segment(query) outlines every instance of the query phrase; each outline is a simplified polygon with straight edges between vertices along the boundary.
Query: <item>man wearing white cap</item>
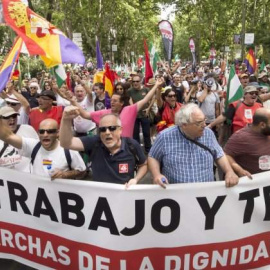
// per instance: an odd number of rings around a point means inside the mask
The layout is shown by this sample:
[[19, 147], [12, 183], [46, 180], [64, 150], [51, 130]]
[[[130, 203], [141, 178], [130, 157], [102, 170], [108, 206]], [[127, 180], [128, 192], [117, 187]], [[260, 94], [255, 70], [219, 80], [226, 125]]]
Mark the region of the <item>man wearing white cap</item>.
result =
[[[25, 157], [21, 156], [19, 149], [16, 148], [7, 143], [5, 143], [0, 139], [0, 167], [4, 167], [14, 169], [25, 172], [30, 172], [30, 159]], [[17, 135], [29, 138], [38, 139], [38, 136], [34, 129], [29, 125], [18, 125], [17, 116], [20, 114], [14, 110], [14, 108], [7, 106], [5, 106], [0, 109], [0, 118], [3, 123], [8, 126], [8, 127], [12, 132], [17, 134]]]

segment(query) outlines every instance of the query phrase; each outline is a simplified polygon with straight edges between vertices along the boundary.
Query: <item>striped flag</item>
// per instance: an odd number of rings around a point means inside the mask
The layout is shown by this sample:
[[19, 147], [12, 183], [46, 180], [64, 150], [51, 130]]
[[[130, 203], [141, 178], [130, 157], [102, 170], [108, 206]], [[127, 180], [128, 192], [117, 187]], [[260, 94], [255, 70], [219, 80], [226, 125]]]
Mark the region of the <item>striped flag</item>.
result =
[[53, 69], [54, 75], [56, 78], [57, 84], [59, 88], [61, 87], [64, 82], [65, 82], [67, 78], [67, 74], [66, 74], [64, 66], [61, 64], [59, 65], [54, 67]]
[[2, 64], [0, 68], [0, 92], [2, 92], [13, 73], [13, 71], [20, 53], [20, 52], [22, 45], [22, 40], [21, 38], [17, 38], [15, 41], [13, 46], [9, 53]]
[[238, 100], [242, 98], [243, 94], [243, 88], [239, 79], [235, 71], [235, 69], [233, 65], [232, 65], [230, 69], [229, 78], [227, 88], [227, 92], [225, 104], [226, 107], [231, 103]]
[[263, 61], [260, 66], [259, 73], [261, 73], [263, 71], [267, 72], [266, 66], [264, 60]]
[[244, 61], [244, 62], [247, 66], [247, 69], [250, 74], [251, 74], [255, 73], [256, 69], [256, 60], [253, 49], [251, 47], [248, 52]]

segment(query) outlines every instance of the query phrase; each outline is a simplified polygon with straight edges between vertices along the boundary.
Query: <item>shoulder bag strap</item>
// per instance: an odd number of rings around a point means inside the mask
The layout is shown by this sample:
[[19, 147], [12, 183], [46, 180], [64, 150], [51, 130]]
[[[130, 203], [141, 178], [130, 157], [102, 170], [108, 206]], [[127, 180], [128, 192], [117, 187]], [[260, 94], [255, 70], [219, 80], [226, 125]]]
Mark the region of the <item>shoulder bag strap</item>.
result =
[[213, 159], [215, 159], [214, 152], [213, 154], [212, 150], [205, 145], [199, 142], [189, 138], [182, 133], [180, 129], [180, 127], [178, 127], [179, 131], [183, 136], [184, 138], [190, 141], [200, 147], [207, 151], [212, 155]]

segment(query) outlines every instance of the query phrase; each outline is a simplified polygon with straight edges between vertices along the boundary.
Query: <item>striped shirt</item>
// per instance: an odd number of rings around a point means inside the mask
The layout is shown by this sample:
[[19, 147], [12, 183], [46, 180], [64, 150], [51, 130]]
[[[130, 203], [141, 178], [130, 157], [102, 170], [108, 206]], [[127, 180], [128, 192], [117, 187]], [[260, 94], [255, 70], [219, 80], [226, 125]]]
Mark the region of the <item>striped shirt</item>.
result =
[[[159, 161], [162, 167], [161, 172], [168, 179], [169, 183], [179, 183], [202, 182], [207, 182], [214, 181], [213, 164], [214, 162], [213, 157], [210, 152], [204, 149], [185, 138], [179, 130], [178, 126], [174, 126], [160, 133], [150, 151], [149, 156]], [[203, 134], [197, 141], [206, 146], [211, 150], [214, 156], [215, 160], [224, 156], [224, 152], [218, 143], [213, 132], [209, 128], [205, 128]]]

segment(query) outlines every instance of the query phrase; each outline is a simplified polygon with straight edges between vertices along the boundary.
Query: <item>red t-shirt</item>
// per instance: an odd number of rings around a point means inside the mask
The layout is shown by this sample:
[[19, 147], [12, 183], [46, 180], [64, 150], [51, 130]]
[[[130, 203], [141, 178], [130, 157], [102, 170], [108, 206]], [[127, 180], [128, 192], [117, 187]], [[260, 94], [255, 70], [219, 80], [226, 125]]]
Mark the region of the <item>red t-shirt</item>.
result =
[[60, 125], [63, 111], [64, 107], [62, 106], [54, 106], [50, 109], [52, 110], [44, 111], [40, 110], [39, 108], [35, 108], [30, 111], [29, 118], [29, 124], [37, 131], [38, 131], [40, 122], [44, 120], [49, 118], [53, 119], [57, 121], [58, 125]]
[[259, 173], [267, 170], [268, 165], [270, 168], [270, 163], [268, 164], [270, 160], [270, 136], [266, 136], [260, 133], [252, 131], [251, 127], [245, 127], [232, 135], [226, 145], [225, 144], [224, 152], [234, 158], [236, 162], [243, 168], [248, 171], [252, 174]]

